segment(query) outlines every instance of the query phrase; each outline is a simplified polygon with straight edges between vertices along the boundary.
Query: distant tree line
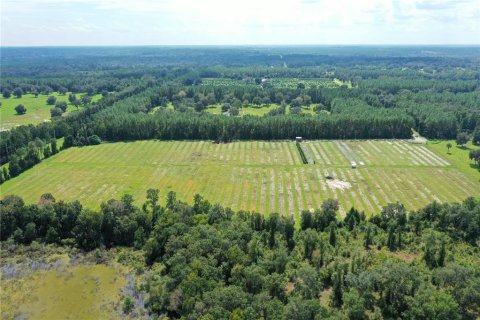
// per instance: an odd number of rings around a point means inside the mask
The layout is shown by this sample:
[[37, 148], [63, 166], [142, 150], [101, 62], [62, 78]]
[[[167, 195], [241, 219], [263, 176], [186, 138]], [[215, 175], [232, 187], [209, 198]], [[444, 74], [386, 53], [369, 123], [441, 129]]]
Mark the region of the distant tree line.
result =
[[103, 97], [99, 102], [95, 103], [80, 111], [65, 117], [59, 117], [55, 118], [50, 122], [45, 122], [38, 125], [25, 125], [16, 127], [8, 131], [4, 131], [0, 132], [0, 164], [7, 163], [11, 158], [19, 149], [27, 147], [29, 143], [40, 139], [43, 143], [47, 143], [52, 139], [57, 139], [68, 136], [74, 130], [84, 130], [84, 124], [86, 120], [94, 114], [106, 108], [110, 107], [117, 102], [128, 97], [139, 93], [154, 84], [149, 82], [144, 85], [139, 87], [134, 86], [126, 88], [120, 92]]

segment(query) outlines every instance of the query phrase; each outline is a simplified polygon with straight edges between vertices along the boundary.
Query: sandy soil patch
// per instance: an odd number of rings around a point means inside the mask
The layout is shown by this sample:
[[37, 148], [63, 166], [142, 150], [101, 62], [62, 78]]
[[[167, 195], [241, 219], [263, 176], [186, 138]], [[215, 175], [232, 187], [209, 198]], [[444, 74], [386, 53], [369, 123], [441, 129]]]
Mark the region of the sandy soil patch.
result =
[[336, 190], [334, 189], [339, 189], [342, 191], [349, 189], [352, 187], [350, 183], [346, 181], [344, 181], [337, 179], [327, 179], [327, 184], [331, 189]]

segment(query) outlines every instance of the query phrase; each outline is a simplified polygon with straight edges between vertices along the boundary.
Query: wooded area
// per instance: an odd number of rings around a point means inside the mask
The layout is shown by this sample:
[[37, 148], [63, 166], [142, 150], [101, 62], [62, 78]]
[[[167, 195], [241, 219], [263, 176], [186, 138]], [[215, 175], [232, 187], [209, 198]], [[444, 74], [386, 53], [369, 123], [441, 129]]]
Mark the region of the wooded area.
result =
[[144, 259], [131, 261], [141, 275], [146, 266], [150, 268], [138, 290], [149, 294], [147, 306], [151, 313], [161, 317], [196, 319], [257, 319], [261, 317], [272, 319], [315, 319], [319, 317], [359, 319], [378, 318], [474, 319], [480, 315], [480, 305], [477, 244], [480, 236], [480, 201], [470, 198], [459, 204], [443, 204], [433, 203], [418, 211], [408, 213], [400, 203], [387, 206], [377, 215], [367, 220], [363, 214], [352, 208], [343, 221], [337, 219], [338, 202], [329, 199], [315, 212], [303, 211], [300, 229], [295, 229], [294, 220], [275, 214], [266, 217], [260, 213], [240, 211], [236, 212], [195, 195], [192, 207], [177, 200], [174, 191], [168, 194], [165, 207], [159, 205], [158, 190], [150, 189], [142, 209], [132, 205], [133, 199], [130, 195], [103, 203], [99, 211], [85, 210], [79, 202], [56, 201], [51, 194], [44, 194], [36, 205], [26, 205], [18, 196], [10, 196], [0, 201], [2, 216], [0, 223], [2, 241], [9, 239], [4, 245], [7, 249], [14, 244], [29, 244], [33, 241], [78, 247], [87, 251], [100, 247], [127, 246], [142, 250]]

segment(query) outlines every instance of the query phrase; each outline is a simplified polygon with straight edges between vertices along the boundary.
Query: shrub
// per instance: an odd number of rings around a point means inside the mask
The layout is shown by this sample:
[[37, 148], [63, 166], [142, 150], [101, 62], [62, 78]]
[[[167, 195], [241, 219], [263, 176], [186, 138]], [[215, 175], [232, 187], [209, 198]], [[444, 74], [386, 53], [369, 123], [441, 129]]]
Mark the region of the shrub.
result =
[[134, 307], [134, 303], [133, 299], [129, 296], [126, 296], [123, 302], [123, 310], [125, 314], [126, 314], [130, 313], [133, 309]]
[[15, 107], [15, 110], [18, 115], [22, 115], [26, 113], [27, 109], [26, 108], [23, 104], [20, 104]]
[[63, 112], [64, 111], [60, 108], [57, 107], [50, 109], [51, 117], [55, 117], [62, 116]]
[[56, 99], [56, 97], [54, 96], [49, 96], [47, 99], [47, 104], [50, 105], [55, 105]]
[[91, 145], [97, 145], [101, 143], [101, 141], [100, 137], [96, 135], [93, 135], [88, 137], [88, 144]]

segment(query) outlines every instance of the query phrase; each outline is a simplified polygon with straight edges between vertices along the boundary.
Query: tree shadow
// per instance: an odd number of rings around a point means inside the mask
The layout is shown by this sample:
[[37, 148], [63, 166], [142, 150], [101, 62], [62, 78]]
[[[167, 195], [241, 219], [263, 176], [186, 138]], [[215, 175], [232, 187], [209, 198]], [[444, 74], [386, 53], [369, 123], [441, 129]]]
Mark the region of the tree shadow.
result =
[[469, 164], [472, 169], [478, 169], [476, 170], [480, 172], [480, 165], [469, 163], [471, 164]]

